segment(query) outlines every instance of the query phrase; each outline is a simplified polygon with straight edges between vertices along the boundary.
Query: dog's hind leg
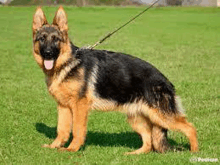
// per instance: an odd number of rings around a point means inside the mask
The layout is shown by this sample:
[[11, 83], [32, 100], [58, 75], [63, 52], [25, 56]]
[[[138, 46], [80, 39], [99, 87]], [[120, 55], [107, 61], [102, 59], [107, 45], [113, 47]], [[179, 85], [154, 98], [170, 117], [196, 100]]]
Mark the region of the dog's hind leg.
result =
[[152, 125], [149, 119], [141, 115], [137, 114], [133, 115], [135, 116], [128, 115], [128, 121], [131, 126], [132, 126], [133, 130], [140, 134], [142, 138], [143, 144], [141, 148], [132, 152], [125, 153], [127, 154], [125, 155], [132, 154], [136, 154], [147, 153], [151, 151], [152, 149], [152, 141], [151, 137]]
[[146, 114], [154, 125], [157, 125], [163, 128], [179, 131], [185, 134], [189, 140], [190, 142], [190, 148], [192, 152], [194, 152], [198, 151], [198, 146], [196, 129], [193, 127], [191, 123], [189, 123], [183, 115], [176, 113], [178, 114], [165, 114], [161, 112], [157, 109], [149, 108], [147, 107], [145, 111], [146, 112], [147, 112]]
[[68, 141], [72, 125], [72, 114], [69, 108], [64, 107], [60, 105], [58, 105], [58, 121], [57, 132], [57, 136], [55, 140], [54, 140], [52, 144], [48, 145], [48, 144], [43, 145], [43, 147], [54, 148], [59, 148], [61, 147]]
[[165, 129], [159, 126], [155, 125], [153, 125], [152, 132], [152, 142], [154, 150], [158, 151], [158, 152], [162, 153], [169, 149], [170, 148], [169, 144], [167, 140], [167, 129]]

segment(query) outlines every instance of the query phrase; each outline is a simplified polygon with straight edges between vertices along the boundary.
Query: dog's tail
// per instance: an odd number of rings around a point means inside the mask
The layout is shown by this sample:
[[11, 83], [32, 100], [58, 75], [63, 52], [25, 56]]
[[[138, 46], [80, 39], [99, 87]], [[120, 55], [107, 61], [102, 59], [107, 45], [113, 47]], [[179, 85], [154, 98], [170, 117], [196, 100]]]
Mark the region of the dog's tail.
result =
[[183, 115], [185, 114], [185, 109], [183, 107], [182, 102], [180, 96], [175, 96], [175, 100], [176, 108], [179, 113]]

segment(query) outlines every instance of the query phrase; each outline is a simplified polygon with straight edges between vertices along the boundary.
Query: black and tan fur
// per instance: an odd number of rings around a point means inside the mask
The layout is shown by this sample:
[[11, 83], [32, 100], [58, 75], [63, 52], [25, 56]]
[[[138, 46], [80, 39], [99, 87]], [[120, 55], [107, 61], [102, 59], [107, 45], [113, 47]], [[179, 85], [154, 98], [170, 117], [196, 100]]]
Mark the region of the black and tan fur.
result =
[[35, 59], [46, 75], [46, 81], [49, 93], [54, 97], [58, 104], [58, 118], [57, 137], [52, 144], [43, 147], [60, 148], [69, 140], [70, 131], [73, 135], [73, 139], [68, 148], [62, 148], [63, 150], [74, 151], [78, 151], [84, 143], [86, 137], [88, 114], [91, 109], [97, 109], [105, 111], [109, 111], [113, 110], [123, 112], [127, 114], [128, 120], [134, 130], [142, 136], [143, 146], [139, 149], [130, 153], [131, 154], [147, 153], [153, 149], [160, 152], [164, 152], [168, 147], [166, 133], [167, 129], [181, 131], [189, 138], [191, 151], [197, 151], [198, 147], [195, 128], [186, 119], [178, 103], [178, 98], [175, 94], [175, 89], [171, 82], [152, 65], [138, 58], [125, 54], [101, 50], [81, 49], [72, 44], [68, 36], [68, 32], [67, 17], [63, 8], [59, 8], [55, 15], [52, 25], [49, 25], [42, 10], [39, 6], [33, 18], [33, 49]]

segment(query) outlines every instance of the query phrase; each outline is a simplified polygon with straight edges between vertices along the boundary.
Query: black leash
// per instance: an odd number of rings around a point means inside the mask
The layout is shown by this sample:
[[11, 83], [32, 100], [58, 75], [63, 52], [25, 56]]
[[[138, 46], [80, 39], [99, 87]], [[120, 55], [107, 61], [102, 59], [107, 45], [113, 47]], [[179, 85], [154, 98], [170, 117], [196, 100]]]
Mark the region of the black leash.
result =
[[132, 18], [127, 22], [112, 32], [108, 33], [104, 38], [97, 42], [92, 46], [89, 47], [89, 49], [93, 49], [97, 46], [104, 42], [106, 39], [110, 37], [115, 33], [121, 29], [134, 20], [145, 12], [156, 4], [159, 0], [157, 0], [153, 3], [147, 8]]

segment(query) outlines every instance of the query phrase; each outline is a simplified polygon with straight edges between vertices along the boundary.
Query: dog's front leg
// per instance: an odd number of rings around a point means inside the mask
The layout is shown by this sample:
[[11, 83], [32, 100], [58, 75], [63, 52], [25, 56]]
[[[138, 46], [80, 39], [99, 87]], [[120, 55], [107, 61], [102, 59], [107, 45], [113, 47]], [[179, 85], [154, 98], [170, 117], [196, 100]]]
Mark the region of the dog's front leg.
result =
[[59, 148], [61, 147], [68, 141], [72, 125], [72, 113], [70, 109], [60, 105], [58, 105], [58, 121], [57, 132], [57, 136], [55, 140], [54, 140], [52, 144], [48, 145], [48, 144], [43, 145], [43, 147], [54, 148]]
[[72, 131], [73, 135], [73, 139], [72, 141], [66, 150], [74, 152], [78, 151], [83, 144], [84, 144], [86, 137], [87, 127], [88, 113], [91, 105], [90, 101], [86, 98], [83, 98], [79, 100], [71, 107], [73, 118], [73, 127]]

